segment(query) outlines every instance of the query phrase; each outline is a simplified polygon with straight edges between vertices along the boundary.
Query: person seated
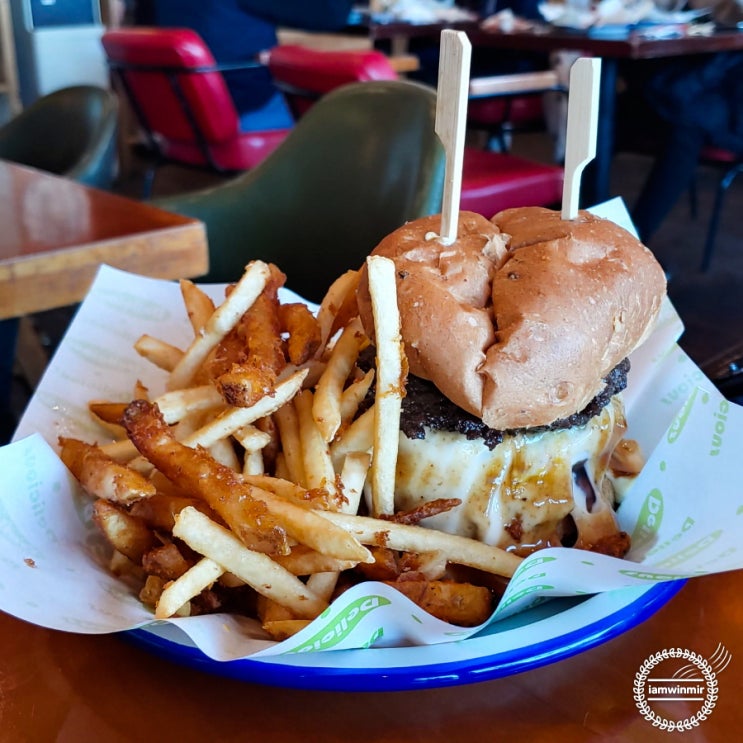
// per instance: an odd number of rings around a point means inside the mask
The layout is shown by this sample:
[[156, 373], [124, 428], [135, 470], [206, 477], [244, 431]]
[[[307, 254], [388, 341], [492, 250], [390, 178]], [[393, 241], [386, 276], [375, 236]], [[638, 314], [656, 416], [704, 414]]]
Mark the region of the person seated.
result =
[[655, 160], [632, 211], [633, 221], [643, 242], [648, 243], [683, 193], [690, 187], [704, 146], [711, 145], [743, 154], [743, 52], [724, 52], [708, 56], [679, 60], [660, 71], [650, 80], [647, 90], [648, 100], [667, 124], [664, 148]]
[[[644, 87], [645, 101], [664, 126], [662, 150], [655, 160], [632, 211], [632, 217], [641, 239], [647, 244], [652, 238], [680, 197], [691, 186], [704, 146], [711, 145], [743, 155], [743, 52], [733, 51], [668, 60], [652, 73]], [[722, 0], [713, 7], [713, 16], [716, 22], [726, 25], [743, 21], [743, 0]]]
[[[134, 14], [137, 25], [192, 29], [201, 35], [219, 65], [237, 65], [255, 62], [259, 53], [278, 44], [277, 28], [283, 26], [312, 31], [333, 31], [345, 26], [354, 0], [280, 0], [216, 0], [212, 3], [201, 0], [140, 0]], [[224, 78], [246, 130], [260, 130], [291, 127], [293, 120], [283, 97], [274, 85], [266, 68], [259, 66], [253, 68], [223, 72]]]

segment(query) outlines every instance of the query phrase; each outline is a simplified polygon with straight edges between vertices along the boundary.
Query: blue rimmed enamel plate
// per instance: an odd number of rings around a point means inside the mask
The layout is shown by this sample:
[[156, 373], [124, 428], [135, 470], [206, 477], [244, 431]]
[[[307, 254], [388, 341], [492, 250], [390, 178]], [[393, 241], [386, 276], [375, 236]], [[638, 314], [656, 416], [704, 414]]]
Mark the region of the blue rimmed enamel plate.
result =
[[628, 588], [586, 597], [553, 600], [528, 611], [494, 624], [467, 640], [437, 645], [320, 652], [221, 662], [206, 657], [177, 627], [165, 624], [126, 633], [126, 637], [138, 645], [169, 660], [222, 676], [274, 686], [320, 690], [375, 691], [409, 690], [460, 685], [503, 677], [552, 663], [584, 651], [621, 634], [643, 622], [664, 605], [680, 590], [685, 581], [675, 581], [638, 588]]

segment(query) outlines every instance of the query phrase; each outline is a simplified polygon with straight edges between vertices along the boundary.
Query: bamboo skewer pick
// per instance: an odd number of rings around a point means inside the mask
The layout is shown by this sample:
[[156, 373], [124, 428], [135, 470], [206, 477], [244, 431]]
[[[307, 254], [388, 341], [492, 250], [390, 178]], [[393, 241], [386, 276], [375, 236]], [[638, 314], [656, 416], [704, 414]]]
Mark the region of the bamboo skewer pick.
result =
[[462, 175], [471, 54], [471, 44], [464, 31], [444, 30], [441, 35], [435, 130], [443, 145], [445, 152], [445, 179], [444, 184], [440, 239], [445, 244], [450, 244], [456, 241], [461, 190]]
[[579, 58], [573, 65], [570, 72], [564, 178], [562, 209], [562, 220], [574, 220], [577, 216], [582, 172], [588, 163], [595, 157], [596, 149], [599, 94], [599, 82], [601, 66], [601, 60], [597, 58]]

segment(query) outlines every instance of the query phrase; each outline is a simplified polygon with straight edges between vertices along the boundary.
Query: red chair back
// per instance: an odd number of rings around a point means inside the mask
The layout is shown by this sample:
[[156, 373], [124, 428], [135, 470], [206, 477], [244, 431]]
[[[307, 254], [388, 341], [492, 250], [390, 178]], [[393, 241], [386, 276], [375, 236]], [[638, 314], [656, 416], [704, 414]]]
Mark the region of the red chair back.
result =
[[[157, 164], [164, 160], [210, 169], [222, 174], [230, 174], [252, 168], [260, 163], [280, 145], [289, 133], [289, 128], [242, 131], [240, 117], [220, 69], [206, 44], [197, 33], [189, 29], [137, 27], [108, 31], [103, 35], [102, 42], [112, 74], [125, 92], [142, 128], [149, 141], [149, 148], [156, 156], [156, 161], [145, 177], [144, 197], [149, 197]], [[258, 62], [239, 67], [258, 66]]]
[[287, 44], [274, 47], [270, 52], [267, 64], [275, 83], [284, 93], [295, 117], [300, 118], [319, 97], [345, 84], [378, 80], [396, 80], [398, 76], [385, 54], [374, 50], [354, 50], [328, 51]]
[[192, 112], [200, 131], [207, 142], [222, 142], [236, 135], [239, 125], [238, 115], [221, 73], [214, 70], [216, 63], [210, 51], [198, 34], [189, 29], [155, 29], [137, 28], [113, 30], [104, 34], [102, 42], [112, 70], [117, 73], [139, 109], [139, 113], [153, 132], [167, 139], [194, 142], [196, 136], [181, 99], [181, 94]]

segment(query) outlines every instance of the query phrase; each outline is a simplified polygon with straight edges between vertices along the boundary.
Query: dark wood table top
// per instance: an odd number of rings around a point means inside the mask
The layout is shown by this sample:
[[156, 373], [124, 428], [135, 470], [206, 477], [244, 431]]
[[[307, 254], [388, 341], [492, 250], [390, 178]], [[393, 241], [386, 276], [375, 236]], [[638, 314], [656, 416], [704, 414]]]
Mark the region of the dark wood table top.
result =
[[105, 263], [123, 269], [158, 278], [196, 277], [208, 271], [208, 256], [205, 229], [201, 222], [162, 210], [144, 203], [88, 187], [63, 178], [5, 161], [0, 162], [0, 320], [72, 304], [83, 299], [99, 265]]
[[367, 19], [350, 28], [356, 32], [367, 34], [372, 41], [380, 41], [404, 38], [436, 37], [445, 29], [465, 30], [474, 46], [489, 46], [527, 51], [546, 52], [562, 49], [575, 49], [599, 56], [633, 59], [645, 59], [743, 49], [743, 30], [720, 29], [709, 35], [687, 35], [675, 37], [651, 38], [639, 31], [631, 31], [623, 38], [603, 38], [598, 35], [540, 24], [532, 30], [516, 31], [507, 33], [480, 29], [481, 20], [433, 23], [413, 23], [401, 21], [380, 22]]
[[468, 33], [473, 45], [538, 52], [548, 52], [563, 49], [575, 49], [597, 56], [638, 60], [728, 51], [743, 50], [743, 31], [721, 30], [709, 35], [688, 35], [675, 37], [651, 38], [638, 31], [633, 31], [621, 38], [604, 38], [586, 33], [543, 26], [531, 31], [505, 33], [472, 29]]
[[[466, 686], [384, 693], [310, 691], [260, 686], [205, 673], [171, 663], [116, 636], [83, 636], [42, 629], [0, 613], [0, 741], [76, 740], [85, 741], [183, 740], [236, 741], [380, 741], [392, 742], [513, 741], [660, 741], [679, 740], [711, 743], [737, 740], [743, 723], [743, 708], [737, 696], [743, 681], [743, 571], [691, 579], [666, 606], [642, 624], [597, 647], [559, 662], [516, 675]], [[717, 675], [718, 697], [708, 717], [686, 733], [669, 733], [656, 728], [640, 713], [633, 697], [633, 682], [645, 659], [667, 648], [683, 648], [710, 659], [720, 642], [731, 654], [730, 664]], [[658, 713], [681, 719], [694, 713], [693, 703], [666, 701]]]

